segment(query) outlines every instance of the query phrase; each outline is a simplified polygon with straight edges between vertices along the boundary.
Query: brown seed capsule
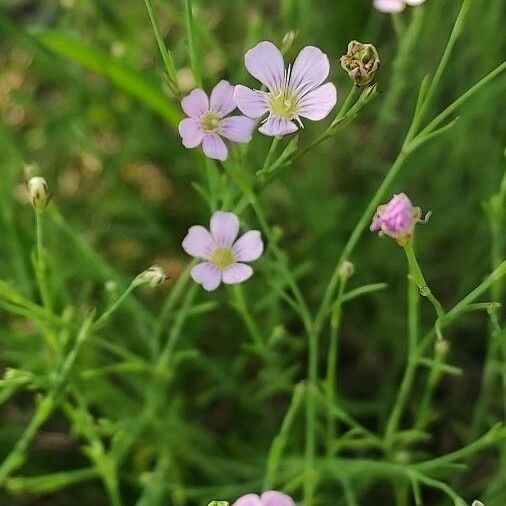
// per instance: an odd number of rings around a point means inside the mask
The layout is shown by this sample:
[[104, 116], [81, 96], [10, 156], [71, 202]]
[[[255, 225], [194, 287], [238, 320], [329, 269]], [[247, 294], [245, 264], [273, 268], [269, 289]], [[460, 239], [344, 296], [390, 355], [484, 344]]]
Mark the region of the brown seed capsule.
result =
[[371, 44], [364, 44], [357, 41], [351, 41], [348, 46], [347, 54], [343, 55], [340, 60], [341, 66], [348, 74], [350, 78], [354, 81], [357, 86], [367, 86], [373, 81], [380, 66], [380, 61], [378, 53], [375, 47]]
[[48, 186], [46, 180], [42, 177], [37, 176], [30, 178], [27, 184], [30, 201], [33, 207], [38, 210], [44, 209], [47, 205], [50, 197], [49, 192]]

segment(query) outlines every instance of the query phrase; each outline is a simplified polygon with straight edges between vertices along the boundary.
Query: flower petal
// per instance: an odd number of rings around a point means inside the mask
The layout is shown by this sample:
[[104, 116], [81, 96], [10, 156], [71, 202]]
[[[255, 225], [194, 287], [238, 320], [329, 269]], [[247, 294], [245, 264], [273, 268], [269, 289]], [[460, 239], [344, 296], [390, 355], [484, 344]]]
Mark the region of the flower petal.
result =
[[385, 13], [397, 13], [403, 11], [405, 7], [405, 0], [374, 0], [374, 7], [378, 10]]
[[262, 506], [295, 506], [295, 503], [291, 497], [281, 492], [275, 491], [267, 491], [262, 494], [261, 498], [262, 502]]
[[307, 46], [301, 50], [295, 61], [292, 69], [289, 83], [289, 87], [300, 97], [322, 84], [329, 75], [330, 65], [327, 55], [318, 48], [313, 46]]
[[220, 271], [216, 267], [210, 263], [206, 262], [198, 264], [191, 269], [191, 277], [196, 283], [201, 284], [206, 291], [211, 291], [216, 289], [220, 285], [222, 276]]
[[198, 88], [193, 90], [190, 94], [184, 97], [181, 102], [182, 107], [184, 112], [191, 118], [199, 119], [202, 115], [209, 110], [209, 101], [207, 96], [205, 92], [201, 89]]
[[306, 94], [299, 102], [297, 112], [301, 116], [314, 121], [323, 119], [329, 114], [334, 107], [337, 101], [337, 91], [335, 85], [329, 82]]
[[253, 269], [249, 265], [242, 263], [235, 263], [225, 269], [222, 273], [222, 279], [225, 284], [237, 284], [245, 281], [250, 278], [253, 274]]
[[245, 116], [230, 116], [220, 121], [220, 134], [233, 142], [242, 143], [250, 142], [255, 124], [254, 120]]
[[242, 85], [236, 85], [234, 93], [234, 99], [238, 108], [242, 113], [251, 118], [259, 118], [268, 112], [268, 103], [266, 97], [261, 92], [253, 90]]
[[239, 230], [239, 218], [233, 213], [229, 212], [217, 211], [212, 216], [210, 222], [210, 227], [211, 235], [217, 245], [221, 247], [231, 247], [237, 237]]
[[234, 99], [234, 91], [235, 87], [225, 80], [221, 80], [214, 88], [211, 93], [210, 102], [210, 110], [216, 112], [221, 117], [222, 117], [232, 112], [236, 107]]
[[207, 259], [212, 252], [214, 245], [211, 235], [207, 229], [200, 225], [196, 225], [189, 228], [187, 234], [182, 243], [182, 246], [185, 252], [194, 257], [199, 258]]
[[286, 119], [282, 119], [275, 117], [269, 117], [258, 130], [265, 135], [272, 136], [281, 136], [289, 134], [294, 132], [299, 128], [295, 123], [291, 121]]
[[202, 141], [204, 134], [200, 125], [199, 121], [193, 118], [184, 118], [179, 124], [179, 132], [182, 138], [183, 145], [187, 148], [193, 148], [199, 145]]
[[262, 506], [262, 503], [259, 496], [255, 494], [247, 494], [236, 500], [232, 505], [233, 506]]
[[202, 142], [202, 146], [204, 153], [208, 158], [215, 159], [222, 161], [226, 160], [228, 156], [228, 150], [225, 144], [218, 134], [205, 134]]
[[245, 65], [250, 74], [266, 86], [271, 91], [281, 90], [284, 80], [284, 74], [285, 70], [283, 56], [277, 47], [272, 43], [268, 41], [262, 41], [254, 47], [246, 52], [245, 57]]
[[243, 234], [235, 243], [232, 249], [234, 253], [236, 260], [240, 262], [250, 262], [258, 259], [262, 255], [264, 247], [260, 232], [256, 230], [252, 230]]

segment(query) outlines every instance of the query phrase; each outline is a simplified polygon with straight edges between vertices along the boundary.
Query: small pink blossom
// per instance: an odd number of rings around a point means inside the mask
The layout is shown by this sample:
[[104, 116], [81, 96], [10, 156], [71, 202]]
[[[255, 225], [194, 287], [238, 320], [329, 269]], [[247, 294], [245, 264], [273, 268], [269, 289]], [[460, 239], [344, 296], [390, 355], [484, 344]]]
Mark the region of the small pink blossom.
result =
[[374, 0], [374, 7], [378, 10], [382, 12], [389, 13], [398, 13], [403, 11], [407, 5], [413, 6], [417, 6], [423, 4], [426, 0]]
[[179, 125], [179, 132], [182, 138], [183, 145], [187, 148], [194, 148], [202, 144], [203, 153], [209, 158], [225, 161], [228, 156], [228, 149], [222, 138], [223, 137], [233, 142], [240, 143], [248, 143], [251, 139], [254, 123], [252, 119], [242, 115], [228, 116], [236, 107], [233, 97], [235, 87], [225, 80], [221, 80], [214, 88], [209, 99], [206, 93], [200, 88], [195, 89], [181, 100], [182, 108], [188, 117], [182, 120]]
[[383, 234], [402, 242], [412, 236], [415, 226], [421, 219], [421, 211], [419, 207], [414, 207], [411, 201], [406, 194], [402, 193], [393, 197], [387, 204], [379, 206], [371, 224], [370, 230], [376, 232]]
[[231, 506], [295, 506], [295, 501], [287, 495], [283, 493], [275, 491], [266, 491], [260, 496], [253, 494], [248, 494], [243, 496], [235, 501]]
[[276, 46], [268, 41], [263, 41], [247, 52], [245, 56], [245, 65], [250, 74], [266, 87], [267, 91], [254, 90], [238, 84], [235, 89], [234, 98], [238, 107], [246, 116], [256, 119], [268, 114], [267, 118], [263, 121], [259, 131], [267, 136], [282, 136], [296, 131], [299, 127], [303, 127], [300, 117], [315, 121], [324, 119], [332, 110], [337, 100], [337, 91], [333, 83], [321, 84], [328, 78], [330, 66], [328, 57], [317, 47], [307, 46], [301, 50], [293, 65], [286, 68], [282, 54]]
[[250, 278], [254, 270], [244, 262], [251, 262], [258, 259], [263, 254], [263, 242], [259, 231], [253, 230], [246, 232], [237, 239], [239, 231], [239, 219], [234, 213], [218, 211], [211, 216], [209, 232], [204, 226], [197, 225], [190, 228], [182, 243], [183, 249], [190, 255], [203, 261], [191, 269], [191, 276], [195, 282], [202, 285], [205, 290], [210, 291], [215, 290], [222, 282], [226, 284], [235, 284], [243, 282]]

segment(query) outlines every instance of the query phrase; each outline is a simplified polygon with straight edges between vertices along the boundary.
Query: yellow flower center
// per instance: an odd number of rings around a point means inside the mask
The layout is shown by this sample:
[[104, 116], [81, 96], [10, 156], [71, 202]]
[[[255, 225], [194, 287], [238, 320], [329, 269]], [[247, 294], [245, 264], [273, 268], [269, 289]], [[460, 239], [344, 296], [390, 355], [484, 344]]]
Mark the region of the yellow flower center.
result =
[[206, 112], [201, 118], [200, 122], [203, 129], [205, 133], [213, 133], [218, 129], [220, 118], [216, 113], [212, 112]]
[[235, 263], [235, 258], [231, 248], [221, 247], [216, 249], [215, 249], [210, 258], [210, 262], [217, 268], [220, 270], [223, 270], [231, 265]]
[[289, 90], [283, 90], [275, 94], [271, 92], [268, 97], [270, 110], [272, 115], [283, 119], [294, 119], [297, 115], [297, 108], [298, 104], [296, 96]]

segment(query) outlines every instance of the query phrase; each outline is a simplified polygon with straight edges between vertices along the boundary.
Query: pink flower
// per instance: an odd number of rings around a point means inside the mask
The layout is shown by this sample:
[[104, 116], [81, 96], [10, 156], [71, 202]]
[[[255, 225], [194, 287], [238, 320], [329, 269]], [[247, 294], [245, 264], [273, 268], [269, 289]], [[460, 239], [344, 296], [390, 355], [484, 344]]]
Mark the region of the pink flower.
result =
[[414, 207], [410, 199], [403, 193], [394, 196], [387, 204], [379, 206], [370, 227], [370, 231], [375, 231], [388, 236], [402, 242], [412, 236], [415, 226], [421, 219], [421, 211], [419, 207]]
[[331, 112], [337, 101], [337, 92], [333, 83], [321, 84], [328, 78], [330, 66], [328, 58], [319, 48], [308, 46], [301, 50], [292, 67], [285, 68], [283, 56], [276, 46], [270, 42], [264, 40], [245, 54], [245, 65], [250, 74], [257, 79], [266, 87], [267, 91], [253, 90], [241, 85], [236, 85], [234, 97], [238, 107], [249, 118], [259, 118], [269, 113], [258, 131], [270, 136], [282, 136], [296, 131], [299, 127], [303, 127], [300, 117], [315, 121], [323, 119]]
[[251, 262], [258, 259], [262, 255], [263, 249], [263, 243], [260, 232], [256, 230], [252, 230], [245, 233], [238, 239], [239, 227], [239, 219], [234, 213], [218, 211], [213, 214], [210, 221], [210, 231], [199, 225], [191, 227], [182, 243], [183, 249], [191, 256], [205, 260], [192, 268], [191, 275], [195, 282], [202, 285], [205, 290], [210, 291], [215, 290], [222, 282], [226, 284], [236, 284], [245, 281], [253, 275], [253, 269], [244, 262]]
[[234, 88], [227, 80], [221, 80], [212, 91], [210, 99], [203, 90], [198, 88], [182, 99], [181, 104], [184, 111], [188, 116], [179, 123], [179, 130], [183, 144], [187, 148], [193, 148], [202, 144], [203, 152], [207, 157], [224, 161], [228, 156], [228, 149], [221, 137], [224, 137], [236, 143], [245, 143], [250, 142], [254, 125], [254, 121], [247, 117], [240, 115], [225, 117], [235, 109], [236, 105], [233, 98]]
[[389, 13], [398, 13], [404, 10], [406, 5], [415, 6], [423, 4], [426, 0], [374, 0], [374, 7], [378, 10], [382, 12]]
[[248, 494], [240, 498], [233, 503], [232, 506], [295, 506], [295, 502], [287, 495], [283, 493], [275, 491], [266, 491], [260, 496], [253, 494]]

